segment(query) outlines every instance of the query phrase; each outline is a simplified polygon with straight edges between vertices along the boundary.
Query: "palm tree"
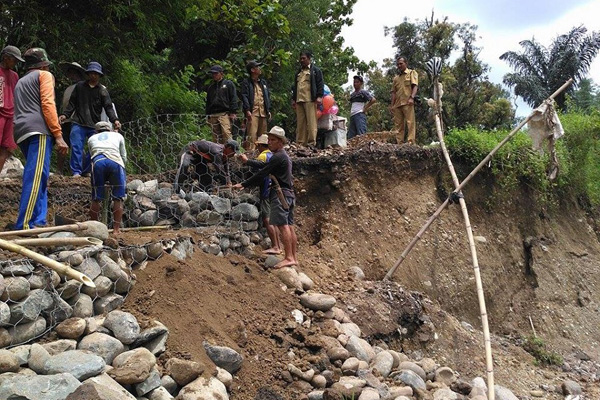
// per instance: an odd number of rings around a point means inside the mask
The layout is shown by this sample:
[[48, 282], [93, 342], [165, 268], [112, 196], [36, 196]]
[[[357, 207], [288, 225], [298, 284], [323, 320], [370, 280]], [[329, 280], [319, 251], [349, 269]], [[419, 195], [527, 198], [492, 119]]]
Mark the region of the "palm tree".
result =
[[586, 36], [587, 30], [583, 25], [571, 29], [568, 33], [558, 36], [548, 48], [535, 41], [535, 39], [522, 41], [518, 43], [524, 48], [522, 53], [510, 51], [501, 55], [500, 59], [507, 61], [514, 71], [505, 75], [502, 82], [514, 89], [515, 94], [523, 98], [525, 102], [534, 107], [538, 105], [570, 78], [574, 78], [574, 84], [566, 92], [562, 92], [556, 99], [559, 108], [563, 109], [565, 105], [566, 94], [572, 92], [581, 80], [586, 76], [592, 62], [600, 49], [600, 32], [594, 32]]

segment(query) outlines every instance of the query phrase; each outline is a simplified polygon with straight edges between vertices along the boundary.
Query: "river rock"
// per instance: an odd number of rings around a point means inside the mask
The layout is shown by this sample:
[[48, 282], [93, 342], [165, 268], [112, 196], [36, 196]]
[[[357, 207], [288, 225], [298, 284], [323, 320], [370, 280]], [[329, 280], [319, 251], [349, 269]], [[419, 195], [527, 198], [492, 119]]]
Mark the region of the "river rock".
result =
[[457, 378], [454, 373], [454, 372], [451, 368], [447, 367], [439, 367], [435, 372], [435, 382], [440, 382], [446, 385], [447, 386], [451, 386], [452, 383], [456, 382]]
[[50, 359], [51, 356], [46, 349], [42, 346], [36, 343], [31, 345], [29, 354], [28, 363], [28, 367], [34, 371], [39, 374], [47, 374], [46, 366], [46, 362]]
[[302, 285], [302, 289], [305, 291], [312, 289], [314, 285], [314, 281], [304, 273], [299, 271], [298, 276]]
[[124, 298], [118, 294], [114, 293], [106, 296], [102, 298], [96, 299], [93, 304], [95, 314], [102, 314], [107, 313], [116, 309], [120, 307], [124, 303]]
[[459, 399], [459, 395], [448, 388], [442, 388], [435, 390], [435, 391], [433, 395], [433, 400], [455, 400]]
[[84, 260], [81, 264], [73, 268], [89, 277], [92, 280], [96, 279], [100, 275], [102, 271], [100, 266], [95, 258], [89, 257]]
[[69, 279], [64, 283], [57, 287], [57, 291], [60, 295], [62, 299], [68, 300], [79, 294], [83, 285], [82, 282], [75, 279]]
[[73, 307], [73, 317], [86, 318], [90, 317], [94, 315], [94, 311], [93, 302], [90, 296], [81, 293], [68, 300], [70, 305]]
[[207, 379], [203, 377], [200, 377], [195, 380], [181, 389], [176, 399], [179, 400], [229, 400], [229, 397], [226, 388], [222, 382], [213, 377]]
[[[284, 267], [274, 270], [273, 269], [273, 273], [287, 288], [302, 291], [303, 291], [303, 285], [301, 280], [297, 272], [294, 268], [288, 267]], [[280, 260], [275, 257], [277, 264]]]
[[224, 384], [228, 391], [230, 390], [233, 382], [233, 376], [227, 371], [222, 368], [216, 367], [216, 369], [217, 373], [216, 378]]
[[148, 400], [167, 400], [174, 399], [174, 398], [165, 387], [160, 386], [148, 394]]
[[231, 212], [231, 201], [228, 199], [213, 195], [211, 195], [210, 198], [210, 202], [214, 210], [218, 213], [223, 215], [228, 214]]
[[424, 381], [418, 374], [411, 370], [402, 370], [400, 373], [394, 376], [394, 380], [400, 381], [409, 386], [415, 391], [426, 390], [426, 385]]
[[33, 273], [34, 269], [33, 265], [26, 259], [22, 259], [15, 261], [6, 261], [0, 263], [0, 274], [6, 277], [10, 277], [25, 276]]
[[25, 277], [19, 276], [11, 276], [4, 278], [4, 293], [0, 292], [0, 301], [6, 301], [8, 300], [13, 301], [19, 301], [24, 298], [28, 295], [30, 290], [30, 286], [29, 282]]
[[387, 351], [382, 351], [377, 353], [371, 363], [371, 368], [376, 369], [385, 379], [389, 375], [392, 369], [393, 363], [393, 356]]
[[300, 296], [300, 303], [305, 307], [315, 311], [321, 311], [325, 312], [331, 309], [336, 303], [335, 297], [329, 295], [323, 294], [313, 294], [307, 293]]
[[27, 323], [17, 325], [8, 329], [8, 332], [12, 338], [12, 344], [18, 344], [27, 342], [32, 339], [42, 335], [46, 329], [46, 320], [42, 317], [38, 317], [35, 321]]
[[496, 400], [519, 400], [512, 392], [511, 390], [505, 387], [498, 385], [494, 385], [494, 391]]
[[368, 388], [363, 389], [359, 397], [358, 396], [358, 400], [379, 400], [380, 396], [378, 390], [375, 389], [370, 387], [366, 387]]
[[415, 363], [410, 361], [405, 361], [400, 363], [398, 367], [399, 370], [410, 370], [414, 372], [424, 381], [427, 379], [426, 374], [422, 367], [421, 367]]
[[140, 332], [140, 327], [135, 317], [131, 313], [115, 310], [108, 313], [104, 322], [104, 326], [111, 330], [116, 338], [125, 344], [131, 344], [136, 340]]
[[243, 357], [239, 353], [232, 349], [228, 347], [220, 346], [214, 346], [209, 344], [208, 342], [204, 341], [203, 344], [206, 353], [216, 366], [220, 367], [224, 369], [233, 374], [240, 369], [243, 361]]
[[347, 323], [341, 323], [339, 328], [341, 332], [348, 336], [349, 337], [353, 335], [359, 337], [361, 337], [362, 333], [360, 328], [354, 323], [351, 322]]
[[167, 374], [172, 377], [175, 382], [180, 386], [184, 386], [196, 379], [205, 369], [203, 364], [193, 361], [174, 358], [170, 358], [166, 364]]
[[161, 242], [152, 242], [146, 246], [146, 249], [148, 257], [153, 260], [158, 259], [163, 253], [163, 246]]
[[9, 306], [9, 305], [4, 302], [0, 302], [0, 327], [5, 326], [9, 326], [10, 324], [11, 314], [11, 310]]
[[114, 358], [125, 351], [125, 347], [121, 341], [113, 337], [103, 333], [96, 332], [84, 337], [79, 343], [77, 348], [80, 350], [87, 350], [103, 358], [103, 359], [109, 365], [113, 363]]
[[158, 220], [158, 211], [156, 210], [150, 210], [143, 212], [139, 217], [139, 224], [142, 226], [154, 226]]
[[[70, 374], [66, 373], [62, 373], [54, 375], [36, 375], [32, 376], [17, 374], [1, 379], [0, 388], [0, 399], [16, 399], [39, 400], [63, 400], [79, 386], [80, 382]], [[52, 387], [52, 391], [47, 389]]]
[[346, 348], [353, 356], [368, 363], [375, 357], [375, 353], [373, 349], [370, 344], [366, 341], [354, 335], [349, 337]]
[[160, 374], [157, 369], [153, 368], [148, 378], [144, 381], [140, 383], [135, 385], [135, 391], [138, 396], [143, 396], [155, 389], [161, 386]]
[[79, 350], [73, 350], [51, 356], [44, 366], [49, 375], [64, 373], [64, 372], [69, 373], [79, 380], [82, 381], [88, 378], [102, 373], [106, 364], [102, 358], [94, 354], [92, 354]]
[[30, 353], [31, 345], [20, 345], [22, 346], [17, 346], [10, 349], [8, 350], [10, 351], [17, 357], [20, 366], [27, 365]]
[[42, 344], [42, 346], [51, 356], [59, 354], [66, 351], [73, 350], [77, 349], [77, 341], [68, 339], [61, 339]]
[[106, 276], [101, 275], [93, 280], [95, 287], [86, 286], [82, 286], [81, 291], [89, 296], [94, 299], [98, 297], [102, 297], [105, 296], [112, 291], [113, 287], [113, 282]]
[[246, 203], [242, 203], [235, 206], [231, 209], [231, 217], [233, 220], [254, 221], [258, 219], [260, 215], [260, 213], [257, 207], [253, 205]]
[[0, 349], [0, 374], [8, 372], [18, 372], [20, 367], [20, 363], [18, 357], [9, 350]]
[[569, 395], [573, 395], [573, 396], [582, 394], [582, 389], [580, 385], [576, 382], [572, 380], [566, 380], [562, 383], [561, 387], [563, 395], [567, 396]]
[[145, 348], [139, 348], [119, 354], [113, 361], [112, 365], [114, 368], [107, 373], [120, 384], [133, 384], [140, 383], [147, 379], [156, 364], [156, 359], [154, 355]]

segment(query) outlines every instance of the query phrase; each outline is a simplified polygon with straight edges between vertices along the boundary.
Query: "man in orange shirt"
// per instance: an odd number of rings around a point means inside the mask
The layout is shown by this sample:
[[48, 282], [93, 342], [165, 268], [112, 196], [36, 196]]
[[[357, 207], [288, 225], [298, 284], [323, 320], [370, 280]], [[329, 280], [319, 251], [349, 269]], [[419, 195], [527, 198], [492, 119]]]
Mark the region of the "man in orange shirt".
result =
[[31, 48], [25, 52], [24, 56], [27, 73], [17, 83], [14, 93], [14, 138], [26, 159], [23, 176], [23, 181], [18, 218], [15, 226], [17, 230], [33, 228], [46, 225], [47, 203], [47, 185], [50, 169], [50, 160], [53, 142], [59, 153], [66, 154], [68, 147], [62, 137], [61, 127], [58, 120], [54, 91], [54, 76], [48, 71], [51, 63], [44, 49], [40, 48]]

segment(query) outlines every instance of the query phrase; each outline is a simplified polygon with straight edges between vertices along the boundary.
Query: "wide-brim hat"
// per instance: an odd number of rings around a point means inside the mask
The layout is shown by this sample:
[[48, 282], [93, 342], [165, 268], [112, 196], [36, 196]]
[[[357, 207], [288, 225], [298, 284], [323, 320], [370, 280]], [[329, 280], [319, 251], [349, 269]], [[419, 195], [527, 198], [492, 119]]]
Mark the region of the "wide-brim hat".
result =
[[25, 61], [22, 57], [22, 55], [20, 49], [15, 46], [9, 45], [0, 51], [0, 55], [7, 54], [13, 57], [19, 61], [19, 62], [23, 62]]
[[278, 126], [275, 126], [271, 128], [271, 129], [268, 133], [268, 135], [272, 135], [283, 140], [285, 142], [287, 141], [286, 134], [284, 129]]
[[112, 125], [110, 122], [106, 121], [100, 121], [95, 124], [95, 131], [98, 132], [111, 131], [112, 129]]
[[79, 63], [75, 62], [60, 62], [59, 65], [60, 70], [66, 75], [70, 69], [71, 70], [76, 71], [80, 76], [82, 81], [83, 80], [84, 80], [86, 75], [86, 71]]
[[46, 52], [43, 48], [29, 48], [24, 54], [25, 64], [26, 70], [37, 68], [39, 68], [52, 65], [52, 62], [50, 61]]
[[268, 136], [267, 134], [263, 134], [258, 137], [259, 138], [255, 141], [255, 145], [267, 145], [268, 143]]
[[89, 63], [85, 71], [87, 73], [88, 73], [92, 72], [97, 73], [101, 76], [105, 75], [104, 74], [103, 71], [102, 66], [100, 63], [93, 61]]

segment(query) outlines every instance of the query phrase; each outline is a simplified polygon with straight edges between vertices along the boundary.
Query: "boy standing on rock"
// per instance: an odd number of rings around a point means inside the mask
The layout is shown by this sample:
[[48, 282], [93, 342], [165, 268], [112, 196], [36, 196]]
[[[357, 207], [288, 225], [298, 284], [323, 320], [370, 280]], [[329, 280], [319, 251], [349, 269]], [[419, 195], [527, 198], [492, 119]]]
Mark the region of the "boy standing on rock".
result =
[[293, 211], [295, 206], [295, 197], [293, 185], [292, 162], [284, 147], [286, 140], [285, 132], [283, 128], [275, 126], [268, 133], [268, 145], [273, 154], [269, 162], [251, 177], [241, 183], [234, 185], [233, 188], [240, 189], [260, 185], [266, 177], [271, 177], [271, 185], [269, 198], [271, 206], [270, 219], [271, 224], [278, 227], [284, 248], [285, 258], [274, 266], [274, 270], [285, 267], [292, 267], [298, 265], [297, 256], [297, 238], [294, 227]]

